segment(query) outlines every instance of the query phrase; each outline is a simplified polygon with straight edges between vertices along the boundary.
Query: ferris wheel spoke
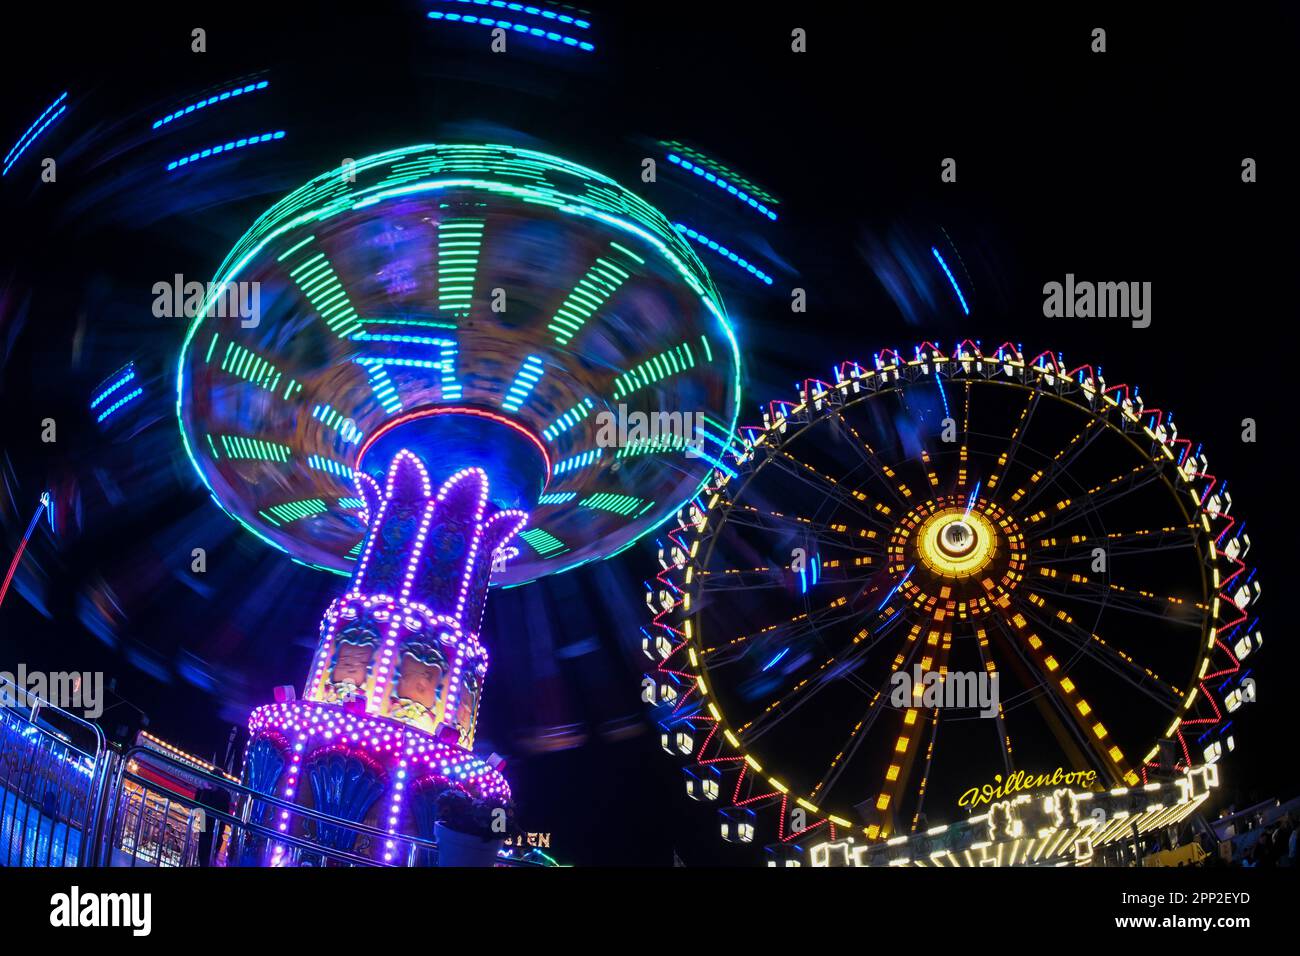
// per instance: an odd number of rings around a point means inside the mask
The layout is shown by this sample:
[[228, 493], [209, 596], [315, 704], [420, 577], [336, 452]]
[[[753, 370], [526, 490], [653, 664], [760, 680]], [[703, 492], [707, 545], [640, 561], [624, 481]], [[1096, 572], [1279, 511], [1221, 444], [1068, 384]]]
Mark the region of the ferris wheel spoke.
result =
[[797, 516], [774, 513], [732, 511], [728, 519], [737, 526], [768, 532], [780, 529], [787, 529], [806, 536], [831, 550], [839, 550], [870, 554], [884, 554], [884, 545], [875, 543], [883, 541], [880, 531], [874, 528], [869, 531], [861, 528], [855, 533], [845, 525], [828, 525]]
[[855, 724], [848, 737], [827, 769], [809, 794], [809, 800], [819, 799], [825, 800], [857, 753], [861, 745], [869, 736], [876, 722], [885, 709], [878, 706], [882, 691], [876, 694], [869, 703], [861, 719]]
[[1105, 427], [1098, 427], [1099, 419], [1090, 418], [1081, 431], [1074, 434], [1066, 446], [1053, 456], [1052, 463], [1020, 503], [1021, 507], [1027, 508], [1035, 501], [1050, 487], [1057, 486], [1061, 480], [1100, 436], [1106, 433]]
[[[901, 810], [901, 799], [913, 774], [913, 765], [920, 754], [927, 709], [933, 732], [939, 720], [938, 709], [916, 706], [919, 688], [914, 687], [912, 705], [901, 710], [899, 729], [875, 804], [884, 835], [893, 830], [888, 824], [891, 819], [902, 829], [902, 821], [897, 817]], [[951, 629], [931, 629], [924, 645], [914, 641], [908, 665], [917, 654], [925, 654], [920, 664], [925, 671], [942, 673], [946, 670], [952, 641]], [[917, 778], [916, 789], [918, 802], [923, 793], [928, 776], [930, 751], [927, 756], [924, 772]], [[942, 680], [948, 680], [946, 673]]]
[[1043, 608], [1026, 607], [1027, 616], [1042, 630], [1051, 634], [1093, 660], [1172, 713], [1178, 710], [1183, 694], [1158, 675], [1109, 642], [1072, 622], [1050, 613], [1050, 606], [1045, 603]]
[[[738, 728], [738, 733], [746, 743], [756, 740], [778, 723], [796, 712], [811, 700], [822, 690], [838, 679], [849, 677], [868, 655], [886, 636], [887, 631], [879, 631], [853, 647], [841, 658], [833, 656], [822, 662], [814, 676], [801, 680], [786, 694], [770, 702], [761, 715]], [[867, 633], [865, 627], [859, 636]]]
[[1164, 474], [1155, 461], [1147, 461], [1131, 470], [1089, 490], [1079, 497], [1063, 499], [1055, 505], [1055, 515], [1045, 524], [1034, 524], [1035, 515], [1030, 517], [1026, 528], [1036, 534], [1049, 533], [1073, 521], [1081, 514], [1088, 512], [1094, 513], [1103, 507], [1114, 503], [1141, 489], [1161, 479]]
[[[1010, 443], [997, 460], [1000, 463], [990, 477], [988, 484], [990, 491], [994, 493], [1001, 481], [1005, 487], [1004, 479], [1014, 463], [1041, 396], [1040, 392], [1034, 390], [1028, 396], [1010, 437]], [[992, 496], [995, 501], [998, 496], [995, 492]]]
[[[1042, 692], [1034, 700], [1045, 699], [1056, 715], [1059, 727], [1072, 739], [1075, 751], [1095, 769], [1102, 774], [1110, 776], [1113, 772], [1111, 766], [1098, 752], [1089, 736], [1089, 732], [1081, 725], [1081, 718], [1088, 715], [1073, 712], [1070, 705], [1058, 694], [1048, 678], [1048, 669], [1042, 666], [1032, 657], [1025, 638], [1019, 634], [1011, 622], [1004, 617], [997, 615], [996, 620], [1013, 652], [1028, 671], [1036, 676]], [[1067, 756], [1072, 756], [1070, 749], [1058, 739]], [[1091, 711], [1091, 706], [1080, 696], [1079, 701]], [[1074, 706], [1076, 711], [1079, 706], [1077, 702]]]
[[[1133, 555], [1171, 551], [1184, 548], [1194, 548], [1198, 542], [1195, 525], [1165, 527], [1153, 530], [1139, 530], [1110, 533], [1098, 536], [1076, 535], [1061, 541], [1045, 537], [1036, 542], [1031, 566], [1058, 564], [1092, 557], [1096, 548], [1103, 547], [1107, 555]], [[1050, 559], [1038, 557], [1046, 552], [1058, 555]]]
[[937, 739], [940, 723], [940, 711], [936, 707], [931, 714], [930, 738], [926, 751], [925, 761], [921, 777], [918, 783], [916, 800], [911, 830], [916, 833], [924, 813], [925, 797], [937, 747]]
[[847, 420], [842, 413], [837, 413], [835, 420], [848, 432], [853, 440], [846, 442], [870, 469], [870, 473], [878, 477], [881, 483], [886, 487], [896, 503], [905, 508], [907, 503], [901, 490], [894, 482], [895, 475], [893, 469], [886, 465], [870, 445]]
[[[742, 656], [748, 642], [759, 636], [779, 636], [788, 641], [795, 641], [845, 617], [849, 617], [862, 613], [837, 597], [829, 605], [814, 612], [802, 612], [781, 623], [735, 638], [725, 644], [703, 649], [699, 653], [702, 659], [715, 665], [722, 661], [715, 656], [731, 649], [741, 648]], [[730, 660], [734, 658], [728, 657], [721, 660]]]
[[1119, 585], [1105, 584], [1079, 576], [1080, 580], [1054, 585], [1041, 581], [1035, 581], [1033, 588], [1054, 596], [1182, 626], [1204, 629], [1201, 617], [1181, 616], [1170, 612], [1179, 608], [1190, 609], [1203, 613], [1207, 610], [1199, 603], [1189, 603], [1184, 599], [1125, 588]]
[[[847, 740], [831, 763], [826, 772], [810, 793], [810, 799], [817, 798], [824, 800], [851, 762], [862, 744], [869, 736], [876, 722], [885, 711], [884, 707], [878, 706], [884, 693], [883, 689], [871, 691], [872, 697], [862, 718], [854, 727]], [[903, 662], [891, 668], [890, 677], [901, 668], [905, 670], [910, 667], [920, 646], [915, 639], [920, 633], [920, 625], [913, 625], [908, 641], [908, 650]]]
[[[1014, 769], [1013, 750], [1009, 733], [1006, 726], [1004, 710], [999, 700], [994, 720], [998, 737], [999, 753], [1004, 765], [1004, 772], [1009, 775]], [[975, 630], [978, 651], [983, 669], [991, 678], [1000, 679], [996, 663], [993, 658], [987, 633], [984, 627], [978, 625]]]
[[860, 505], [846, 489], [834, 479], [825, 475], [786, 452], [780, 452], [765, 459], [780, 470], [812, 488], [823, 490], [838, 504], [855, 514], [880, 531], [889, 531], [889, 526], [885, 519], [870, 511], [863, 510]]

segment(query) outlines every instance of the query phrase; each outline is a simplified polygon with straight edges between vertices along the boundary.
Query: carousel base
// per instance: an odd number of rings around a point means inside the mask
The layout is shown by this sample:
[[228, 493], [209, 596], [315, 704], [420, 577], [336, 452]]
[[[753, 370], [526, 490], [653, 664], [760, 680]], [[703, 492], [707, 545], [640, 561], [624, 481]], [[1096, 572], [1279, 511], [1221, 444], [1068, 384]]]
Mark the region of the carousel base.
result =
[[[444, 742], [404, 723], [335, 704], [295, 700], [263, 706], [251, 713], [243, 773], [243, 784], [262, 793], [274, 795], [339, 820], [331, 824], [267, 805], [261, 808], [262, 822], [290, 835], [330, 849], [389, 863], [402, 863], [415, 849], [407, 837], [436, 841], [436, 799], [447, 790], [460, 790], [476, 798], [505, 802], [511, 797], [508, 782], [491, 766], [456, 744]], [[346, 823], [355, 823], [387, 833], [387, 838], [349, 828]], [[273, 848], [267, 864], [276, 866], [286, 847]]]

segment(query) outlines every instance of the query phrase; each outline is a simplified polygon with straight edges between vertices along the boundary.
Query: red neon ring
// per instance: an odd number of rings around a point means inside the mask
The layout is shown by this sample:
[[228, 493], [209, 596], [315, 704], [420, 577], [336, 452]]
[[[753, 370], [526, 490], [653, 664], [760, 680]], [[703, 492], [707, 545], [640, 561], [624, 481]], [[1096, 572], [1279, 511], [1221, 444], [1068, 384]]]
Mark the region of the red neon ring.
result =
[[354, 469], [359, 470], [364, 457], [373, 445], [382, 437], [401, 425], [413, 421], [444, 414], [462, 414], [488, 419], [508, 426], [527, 438], [537, 449], [544, 460], [546, 475], [544, 486], [549, 484], [552, 473], [552, 466], [550, 458], [540, 438], [513, 419], [483, 409], [467, 406], [433, 406], [409, 412], [387, 421], [364, 442], [358, 452]]

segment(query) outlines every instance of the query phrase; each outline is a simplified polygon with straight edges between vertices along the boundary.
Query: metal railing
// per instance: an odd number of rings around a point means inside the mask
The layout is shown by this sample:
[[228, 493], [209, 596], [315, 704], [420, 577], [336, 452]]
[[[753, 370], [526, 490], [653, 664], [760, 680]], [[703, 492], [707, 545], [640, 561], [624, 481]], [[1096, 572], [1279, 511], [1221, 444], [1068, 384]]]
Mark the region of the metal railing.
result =
[[[366, 824], [337, 818], [272, 795], [265, 794], [150, 748], [136, 746], [119, 758], [105, 809], [104, 833], [96, 866], [352, 866], [365, 867], [434, 865], [437, 857], [437, 842], [408, 835], [397, 836]], [[224, 791], [230, 799], [225, 810], [168, 787], [142, 774], [142, 763], [201, 781], [205, 788]], [[323, 827], [350, 832], [355, 839], [346, 842], [384, 846], [394, 842], [391, 863], [348, 849], [328, 846], [297, 833], [295, 824], [305, 821], [317, 830]], [[501, 858], [498, 865], [539, 866], [531, 861]], [[287, 812], [284, 822], [269, 822]]]
[[111, 755], [105, 736], [98, 726], [56, 706], [6, 678], [0, 682], [0, 863], [6, 866], [85, 866], [95, 850], [97, 820]]
[[[152, 748], [136, 746], [119, 755], [109, 747], [101, 728], [4, 679], [0, 691], [0, 866], [231, 866], [435, 866], [437, 842], [334, 817], [274, 795], [265, 794]], [[206, 791], [223, 791], [228, 799], [223, 810], [212, 796], [190, 795], [158, 781], [157, 777], [199, 782]], [[304, 834], [345, 833], [331, 846]], [[538, 866], [532, 861], [500, 858], [498, 866]], [[371, 856], [364, 851], [371, 846], [383, 849]]]

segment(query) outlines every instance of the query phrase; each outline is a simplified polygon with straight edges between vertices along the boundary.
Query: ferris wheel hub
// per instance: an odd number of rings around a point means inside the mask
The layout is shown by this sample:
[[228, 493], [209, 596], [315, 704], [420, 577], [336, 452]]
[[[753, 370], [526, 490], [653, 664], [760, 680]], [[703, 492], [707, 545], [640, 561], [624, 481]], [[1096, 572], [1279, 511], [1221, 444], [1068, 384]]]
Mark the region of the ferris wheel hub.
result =
[[973, 528], [964, 519], [951, 522], [942, 528], [938, 540], [939, 546], [948, 556], [959, 557], [968, 553], [978, 545], [978, 538]]
[[917, 555], [922, 565], [935, 575], [942, 578], [965, 578], [984, 570], [1000, 552], [998, 531], [992, 522], [980, 511], [957, 506], [940, 510], [925, 520], [917, 535]]

